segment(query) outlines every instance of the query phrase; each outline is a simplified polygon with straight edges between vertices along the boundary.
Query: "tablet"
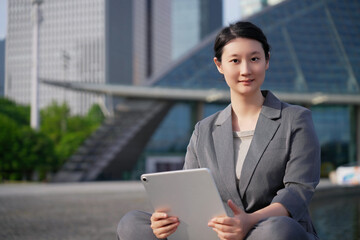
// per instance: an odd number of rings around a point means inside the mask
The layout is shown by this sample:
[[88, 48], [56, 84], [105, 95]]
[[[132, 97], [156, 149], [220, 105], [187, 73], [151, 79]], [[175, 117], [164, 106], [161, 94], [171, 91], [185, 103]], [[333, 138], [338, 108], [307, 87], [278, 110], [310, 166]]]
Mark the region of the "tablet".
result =
[[154, 209], [169, 209], [168, 214], [171, 216], [177, 216], [181, 222], [175, 233], [168, 237], [169, 240], [192, 240], [197, 239], [218, 240], [217, 234], [206, 224], [214, 217], [222, 215], [227, 215], [219, 193], [209, 169], [203, 168], [194, 169], [144, 174], [140, 177], [145, 188], [151, 204]]

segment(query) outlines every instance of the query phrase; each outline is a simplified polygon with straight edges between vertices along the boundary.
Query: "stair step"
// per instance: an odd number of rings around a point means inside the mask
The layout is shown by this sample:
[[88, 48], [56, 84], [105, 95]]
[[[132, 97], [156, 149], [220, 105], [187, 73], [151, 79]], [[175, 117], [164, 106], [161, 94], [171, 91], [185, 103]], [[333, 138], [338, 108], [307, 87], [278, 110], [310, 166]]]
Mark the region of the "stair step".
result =
[[[164, 111], [164, 109], [168, 109], [169, 104], [160, 105], [150, 100], [151, 104], [143, 102], [129, 102], [133, 105], [127, 111], [117, 112], [115, 113], [115, 117], [106, 119], [102, 125], [89, 138], [85, 140], [82, 146], [78, 149], [74, 155], [70, 157], [66, 163], [56, 176], [56, 179], [63, 179], [60, 181], [71, 181], [77, 179], [77, 181], [86, 181], [95, 180], [99, 174], [101, 174], [104, 169], [119, 156], [120, 152], [124, 151], [127, 152], [127, 143], [136, 136], [139, 137], [139, 133], [148, 123], [152, 119], [158, 115], [160, 111]], [[128, 165], [128, 163], [118, 163], [114, 166]], [[135, 151], [131, 150], [127, 153], [133, 155]], [[141, 153], [142, 148], [135, 152]], [[136, 149], [133, 145], [130, 149]], [[74, 177], [70, 177], [73, 173]], [[123, 170], [119, 169], [120, 173]], [[142, 140], [138, 142], [143, 142]]]

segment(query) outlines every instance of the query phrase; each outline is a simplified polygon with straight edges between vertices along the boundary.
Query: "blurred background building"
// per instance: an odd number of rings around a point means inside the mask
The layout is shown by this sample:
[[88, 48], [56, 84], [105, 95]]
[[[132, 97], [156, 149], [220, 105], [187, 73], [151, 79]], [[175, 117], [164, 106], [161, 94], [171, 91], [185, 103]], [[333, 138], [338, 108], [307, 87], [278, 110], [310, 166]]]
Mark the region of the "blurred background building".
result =
[[273, 5], [277, 4], [283, 1], [284, 0], [240, 0], [242, 1], [237, 1], [238, 7], [237, 5], [237, 10], [238, 8], [240, 12], [240, 16], [243, 18], [246, 18], [251, 15], [262, 10], [267, 7]]
[[[360, 53], [358, 48], [360, 33], [360, 2], [351, 0], [344, 1], [330, 0], [321, 2], [288, 0], [271, 7], [267, 7], [260, 12], [251, 15], [245, 19], [252, 21], [263, 29], [272, 47], [270, 66], [262, 89], [272, 89], [282, 99], [291, 103], [304, 105], [313, 111], [313, 118], [322, 149], [322, 166], [324, 174], [327, 168], [333, 169], [341, 165], [359, 163], [360, 135], [360, 92], [359, 88], [360, 80]], [[228, 89], [212, 62], [213, 53], [212, 48], [215, 35], [211, 35], [200, 44], [182, 61], [169, 68], [165, 75], [153, 80], [153, 86], [158, 86], [188, 89]], [[194, 125], [193, 113], [197, 106], [185, 103], [178, 103], [173, 107], [168, 116], [153, 136], [146, 149], [149, 155], [159, 152], [184, 152]], [[224, 108], [227, 104], [213, 103], [207, 103], [202, 106], [202, 113], [204, 117]], [[168, 131], [174, 134], [168, 136]], [[182, 122], [178, 119], [187, 119]]]
[[0, 40], [0, 97], [3, 96], [4, 96], [4, 88], [5, 70], [5, 40]]
[[[159, 72], [172, 60], [183, 54], [213, 30], [221, 27], [221, 21], [209, 17], [213, 15], [221, 17], [222, 7], [221, 1], [191, 1], [143, 0], [135, 1], [127, 0], [123, 1], [105, 0], [76, 1], [66, 0], [59, 2], [45, 0], [40, 6], [42, 19], [40, 24], [39, 47], [39, 78], [67, 82], [78, 82], [120, 84], [142, 85], [146, 83], [146, 79]], [[25, 104], [30, 102], [32, 31], [33, 20], [31, 16], [32, 2], [27, 0], [8, 1], [8, 23], [6, 53], [5, 94], [9, 98]], [[103, 101], [103, 97], [80, 93], [61, 88], [40, 84], [40, 107], [46, 106], [54, 100], [62, 102], [66, 101], [71, 107], [72, 113], [85, 113], [94, 102]]]
[[[105, 51], [104, 47], [105, 37], [105, 5], [100, 1], [79, 1], [72, 3], [72, 1], [44, 1], [41, 5], [41, 20], [39, 34], [39, 76], [64, 81], [79, 81], [96, 82], [105, 82]], [[33, 1], [21, 0], [8, 1], [8, 21], [6, 49], [5, 92], [5, 96], [19, 103], [30, 104], [31, 95], [31, 73], [32, 59], [32, 39], [34, 20], [32, 16]], [[74, 113], [85, 112], [88, 107], [96, 101], [97, 96], [90, 94], [77, 93], [54, 87], [45, 86], [40, 84], [39, 101], [41, 108], [48, 105], [54, 100], [62, 103], [66, 98]]]
[[221, 0], [210, 1], [208, 0], [172, 0], [172, 8], [171, 13], [172, 17], [171, 21], [172, 37], [172, 60], [175, 60], [184, 54], [200, 42], [203, 38], [207, 36], [215, 30], [220, 28], [222, 25], [223, 4]]
[[[171, 59], [170, 39], [170, 17], [169, 13], [170, 5], [165, 1], [155, 1], [153, 6], [147, 1], [116, 1], [94, 0], [76, 1], [66, 0], [64, 1], [45, 1], [40, 5], [41, 17], [39, 40], [39, 76], [44, 79], [49, 79], [57, 81], [73, 82], [139, 84], [143, 83], [148, 75], [157, 71]], [[8, 23], [6, 52], [5, 95], [21, 103], [29, 103], [30, 98], [32, 39], [32, 27], [33, 23], [31, 15], [32, 1], [24, 0], [8, 1]], [[40, 84], [39, 98], [41, 107], [47, 106], [54, 100], [61, 102], [65, 101], [70, 105], [72, 113], [85, 113], [94, 102], [103, 101], [103, 97], [99, 97], [92, 94], [80, 93], [61, 88]], [[153, 27], [148, 31], [144, 31], [149, 28], [145, 23]]]
[[[39, 76], [48, 82], [40, 84], [40, 103], [42, 108], [54, 100], [68, 102], [73, 113], [84, 113], [95, 102], [99, 102], [115, 113], [78, 151], [63, 168], [62, 180], [131, 179], [136, 179], [143, 172], [177, 169], [182, 166], [185, 151], [195, 122], [225, 107], [229, 103], [229, 98], [209, 98], [211, 91], [215, 89], [219, 95], [227, 93], [228, 87], [214, 66], [212, 47], [215, 35], [223, 25], [242, 19], [249, 20], [262, 27], [272, 46], [270, 67], [263, 88], [270, 89], [283, 100], [312, 109], [315, 126], [321, 143], [323, 167], [331, 169], [344, 164], [353, 164], [360, 160], [360, 106], [360, 54], [359, 50], [360, 28], [360, 3], [356, 0], [297, 1], [261, 0], [254, 1], [240, 0], [157, 0], [119, 1], [113, 0], [45, 1], [41, 4], [42, 17], [39, 40]], [[30, 83], [32, 27], [31, 16], [32, 1], [22, 0], [10, 0], [8, 4], [8, 26], [6, 44], [5, 96], [20, 103], [30, 104]], [[158, 100], [159, 89], [168, 89], [168, 96]], [[173, 89], [182, 92], [176, 102], [171, 96]], [[204, 98], [191, 90], [204, 91]], [[146, 93], [150, 96], [148, 100], [143, 100]], [[196, 96], [187, 96], [187, 92]]]

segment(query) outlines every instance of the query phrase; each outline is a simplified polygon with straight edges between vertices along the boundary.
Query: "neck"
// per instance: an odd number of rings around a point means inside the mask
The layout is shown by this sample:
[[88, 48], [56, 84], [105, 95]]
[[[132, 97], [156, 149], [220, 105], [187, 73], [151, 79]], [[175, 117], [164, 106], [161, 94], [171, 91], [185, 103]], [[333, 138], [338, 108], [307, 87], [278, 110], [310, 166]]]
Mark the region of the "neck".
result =
[[254, 115], [252, 114], [257, 113], [258, 113], [262, 106], [264, 101], [264, 98], [260, 90], [257, 92], [251, 95], [246, 95], [246, 96], [239, 94], [238, 94], [231, 92], [231, 100], [233, 111], [240, 116]]
[[231, 92], [231, 99], [232, 107], [233, 115], [232, 113], [233, 130], [238, 131], [251, 130], [255, 129], [255, 126], [263, 104], [264, 98], [260, 90], [253, 94], [245, 96], [237, 93]]

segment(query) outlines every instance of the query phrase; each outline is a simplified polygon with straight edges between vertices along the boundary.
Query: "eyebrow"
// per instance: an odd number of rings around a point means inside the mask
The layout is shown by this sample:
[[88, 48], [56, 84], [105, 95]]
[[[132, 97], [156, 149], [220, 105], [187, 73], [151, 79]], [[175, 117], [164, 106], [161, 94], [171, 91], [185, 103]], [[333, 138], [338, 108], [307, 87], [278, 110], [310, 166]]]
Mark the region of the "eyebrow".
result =
[[[250, 53], [249, 54], [249, 55], [260, 54], [262, 54], [258, 51], [254, 51]], [[235, 53], [235, 54], [230, 55], [230, 57], [236, 57], [239, 55]]]
[[258, 51], [254, 51], [249, 55], [260, 54], [262, 53]]

